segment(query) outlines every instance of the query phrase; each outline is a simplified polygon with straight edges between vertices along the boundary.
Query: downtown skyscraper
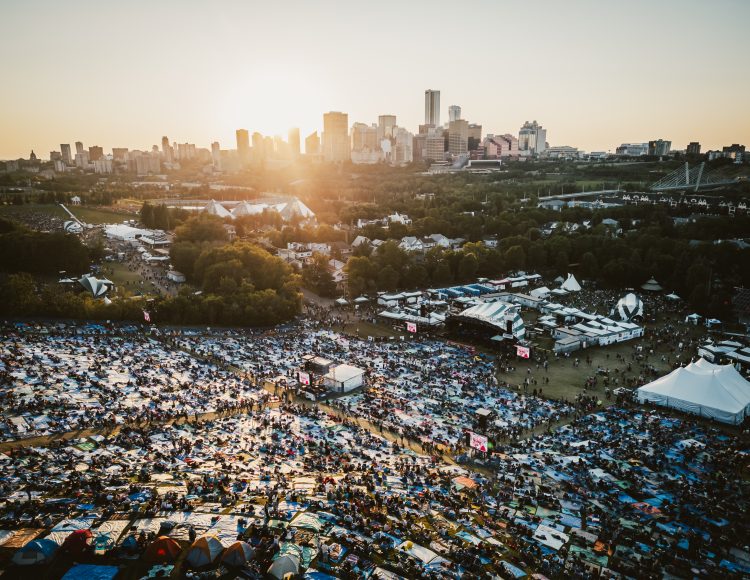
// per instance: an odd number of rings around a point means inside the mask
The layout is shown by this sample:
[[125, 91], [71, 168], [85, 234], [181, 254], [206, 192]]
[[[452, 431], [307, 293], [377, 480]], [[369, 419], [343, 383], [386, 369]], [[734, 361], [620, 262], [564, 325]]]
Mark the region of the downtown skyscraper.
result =
[[440, 125], [440, 91], [429, 89], [425, 91], [425, 125], [431, 125], [436, 127]]

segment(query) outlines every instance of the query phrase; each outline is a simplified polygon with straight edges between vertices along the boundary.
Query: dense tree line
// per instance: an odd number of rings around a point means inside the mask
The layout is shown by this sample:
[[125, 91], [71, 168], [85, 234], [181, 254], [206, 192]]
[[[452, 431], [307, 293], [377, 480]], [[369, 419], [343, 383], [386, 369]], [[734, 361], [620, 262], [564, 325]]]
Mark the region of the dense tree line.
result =
[[59, 232], [34, 232], [7, 220], [0, 219], [0, 272], [27, 272], [35, 274], [57, 275], [59, 271], [64, 270], [71, 274], [82, 274], [88, 271], [90, 262], [90, 251], [75, 235]]
[[516, 233], [501, 239], [496, 248], [490, 248], [480, 242], [468, 242], [459, 250], [432, 249], [423, 254], [403, 252], [394, 241], [389, 241], [369, 255], [360, 249], [347, 263], [349, 295], [356, 296], [364, 292], [446, 286], [473, 281], [478, 277], [498, 278], [520, 270], [535, 271], [551, 277], [572, 272], [581, 278], [607, 288], [637, 288], [653, 275], [667, 291], [675, 291], [701, 313], [724, 315], [730, 307], [730, 299], [735, 287], [750, 285], [750, 250], [739, 248], [732, 244], [692, 243], [688, 240], [662, 234], [658, 227], [617, 237], [602, 224], [581, 234], [556, 234], [543, 238], [532, 227], [524, 235]]
[[13, 317], [36, 317], [87, 320], [143, 321], [143, 301], [134, 300], [129, 296], [124, 296], [108, 302], [94, 298], [77, 285], [70, 287], [55, 283], [43, 283], [26, 273], [10, 274], [0, 284], [0, 314]]
[[323, 297], [334, 297], [337, 291], [336, 284], [331, 273], [328, 268], [328, 262], [329, 260], [327, 256], [316, 252], [312, 256], [311, 260], [303, 267], [301, 272], [303, 285], [308, 289]]
[[172, 262], [175, 268], [184, 273], [191, 284], [200, 290], [199, 295], [187, 290], [175, 298], [162, 301], [157, 305], [159, 317], [174, 323], [199, 323], [237, 325], [269, 325], [289, 320], [300, 311], [301, 295], [299, 291], [299, 279], [290, 266], [257, 245], [247, 242], [227, 243], [227, 233], [221, 220], [213, 216], [201, 214], [190, 218], [176, 229], [176, 238], [171, 250]]
[[163, 204], [157, 204], [153, 205], [147, 202], [142, 205], [140, 212], [140, 220], [144, 227], [154, 229], [171, 230], [186, 220], [189, 215], [188, 211], [175, 208], [169, 208]]

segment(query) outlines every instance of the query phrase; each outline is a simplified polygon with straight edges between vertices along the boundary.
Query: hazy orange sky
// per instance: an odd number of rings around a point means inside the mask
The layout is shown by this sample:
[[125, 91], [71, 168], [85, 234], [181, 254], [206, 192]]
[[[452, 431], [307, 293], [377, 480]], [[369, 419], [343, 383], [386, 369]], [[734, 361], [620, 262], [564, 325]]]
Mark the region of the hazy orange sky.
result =
[[397, 114], [398, 124], [414, 131], [423, 120], [425, 88], [441, 89], [441, 120], [446, 122], [448, 105], [459, 104], [467, 120], [482, 124], [484, 132], [516, 134], [523, 121], [536, 119], [546, 128], [550, 145], [573, 145], [586, 150], [612, 150], [622, 142], [665, 138], [681, 149], [691, 140], [700, 140], [704, 150], [736, 142], [750, 144], [750, 117], [746, 110], [750, 89], [747, 61], [750, 0], [524, 1], [489, 0], [479, 1], [257, 1], [129, 0], [124, 2], [5, 0], [0, 4], [0, 52], [3, 61], [0, 97], [0, 158], [27, 157], [32, 148], [44, 159], [62, 143], [83, 142], [85, 146], [148, 148], [167, 134], [172, 141], [193, 142], [204, 148], [217, 139], [224, 148], [235, 148], [234, 130], [240, 127], [286, 138], [288, 127], [300, 127], [303, 136], [322, 128], [322, 112], [336, 109], [349, 113], [349, 121], [376, 122], [379, 114]]

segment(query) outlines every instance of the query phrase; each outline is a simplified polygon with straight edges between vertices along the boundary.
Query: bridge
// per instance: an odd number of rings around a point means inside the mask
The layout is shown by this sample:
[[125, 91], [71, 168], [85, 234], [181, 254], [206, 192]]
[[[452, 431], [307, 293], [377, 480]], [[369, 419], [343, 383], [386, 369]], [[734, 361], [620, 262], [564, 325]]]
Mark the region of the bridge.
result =
[[702, 189], [707, 189], [721, 187], [735, 184], [741, 179], [738, 177], [731, 177], [715, 172], [705, 172], [705, 162], [691, 168], [686, 161], [684, 167], [677, 169], [651, 185], [650, 187], [651, 191], [659, 192], [683, 190], [687, 190], [698, 191]]
[[593, 197], [617, 195], [625, 192], [624, 190], [616, 189], [608, 190], [587, 191], [555, 195], [543, 196], [538, 197], [539, 202], [545, 201], [570, 199], [584, 197]]

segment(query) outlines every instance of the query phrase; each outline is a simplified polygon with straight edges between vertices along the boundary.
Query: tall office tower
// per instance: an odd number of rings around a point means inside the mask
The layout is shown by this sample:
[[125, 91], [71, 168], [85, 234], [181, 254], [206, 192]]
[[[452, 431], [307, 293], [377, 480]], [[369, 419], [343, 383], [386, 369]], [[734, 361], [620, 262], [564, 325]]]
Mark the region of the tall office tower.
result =
[[701, 150], [701, 146], [699, 142], [690, 142], [687, 147], [686, 150], [686, 154], [691, 155], [699, 155]]
[[71, 148], [70, 144], [60, 144], [61, 151], [62, 161], [68, 165], [72, 164], [73, 159], [71, 153]]
[[440, 90], [430, 90], [425, 90], [425, 124], [427, 125], [440, 126]]
[[167, 136], [163, 136], [161, 141], [162, 147], [162, 153], [163, 157], [166, 162], [171, 163], [173, 159], [173, 152], [171, 147]]
[[482, 125], [476, 124], [468, 124], [468, 148], [470, 151], [475, 150], [479, 147], [482, 141]]
[[76, 154], [78, 154], [79, 155], [84, 153], [84, 149], [83, 144], [82, 142], [75, 142]]
[[322, 142], [324, 159], [329, 162], [340, 162], [350, 160], [350, 144], [348, 130], [348, 114], [339, 112], [324, 113], [323, 120], [323, 124], [324, 128]]
[[113, 158], [114, 161], [126, 161], [128, 154], [128, 148], [112, 148]]
[[103, 157], [103, 148], [99, 146], [90, 146], [89, 149], [89, 160], [92, 162], [99, 160]]
[[276, 158], [283, 159], [290, 159], [289, 144], [285, 142], [281, 136], [278, 135], [273, 137], [273, 147]]
[[213, 142], [211, 145], [211, 155], [212, 159], [213, 167], [216, 171], [222, 171], [221, 158], [221, 151], [219, 142]]
[[468, 153], [468, 123], [466, 120], [458, 119], [449, 123], [449, 152], [453, 155], [460, 155]]
[[61, 152], [55, 151], [50, 151], [50, 156], [49, 154], [50, 161], [60, 161], [62, 160], [62, 156]]
[[533, 122], [525, 122], [519, 132], [519, 150], [527, 152], [531, 154], [540, 154], [546, 149], [546, 130], [534, 120]]
[[449, 112], [449, 122], [457, 121], [457, 120], [461, 119], [461, 107], [456, 105], [451, 105], [448, 110]]
[[385, 138], [391, 139], [395, 136], [396, 120], [396, 115], [380, 115], [378, 118], [378, 142]]
[[413, 143], [412, 150], [413, 160], [421, 161], [424, 157], [424, 153], [426, 142], [427, 137], [427, 133], [421, 133], [421, 132], [413, 136]]
[[434, 130], [427, 134], [423, 147], [422, 155], [423, 159], [435, 162], [440, 162], [444, 161], [445, 157], [444, 139], [442, 131], [438, 130]]
[[313, 133], [306, 137], [305, 142], [305, 154], [309, 156], [320, 156], [320, 139], [318, 135], [317, 131], [313, 132]]
[[252, 148], [251, 155], [253, 163], [258, 163], [265, 158], [265, 151], [264, 144], [263, 135], [258, 132], [254, 132], [252, 135]]
[[288, 147], [292, 159], [297, 159], [300, 154], [300, 132], [299, 128], [291, 128], [288, 133]]
[[241, 164], [247, 164], [250, 159], [250, 139], [248, 130], [244, 129], [236, 129], [236, 145], [238, 157]]
[[351, 129], [351, 149], [354, 151], [361, 151], [365, 150], [374, 151], [379, 148], [379, 127], [367, 125], [366, 123], [354, 123]]
[[403, 128], [396, 128], [394, 135], [395, 145], [393, 149], [392, 162], [397, 164], [410, 163], [414, 160], [413, 153], [414, 136], [410, 132]]

